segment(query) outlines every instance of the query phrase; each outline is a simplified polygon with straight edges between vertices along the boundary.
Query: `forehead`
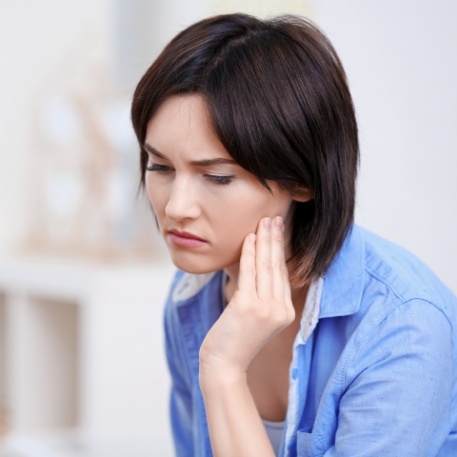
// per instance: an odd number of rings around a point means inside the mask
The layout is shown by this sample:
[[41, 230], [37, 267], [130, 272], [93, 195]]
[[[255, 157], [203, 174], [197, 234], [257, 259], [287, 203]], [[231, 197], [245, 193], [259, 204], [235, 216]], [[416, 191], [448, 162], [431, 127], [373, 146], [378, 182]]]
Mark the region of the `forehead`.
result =
[[191, 95], [173, 96], [163, 102], [148, 123], [145, 143], [166, 155], [179, 152], [191, 154], [193, 158], [205, 158], [209, 156], [230, 157], [212, 128], [204, 99], [199, 94], [189, 94]]

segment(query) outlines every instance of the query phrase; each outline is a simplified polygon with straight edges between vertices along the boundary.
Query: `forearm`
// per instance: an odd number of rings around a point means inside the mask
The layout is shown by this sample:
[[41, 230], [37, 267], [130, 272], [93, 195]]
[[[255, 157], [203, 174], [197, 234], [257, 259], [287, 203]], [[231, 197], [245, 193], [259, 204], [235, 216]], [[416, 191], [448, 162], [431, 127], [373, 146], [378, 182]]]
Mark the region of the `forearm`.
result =
[[260, 456], [267, 457], [274, 457], [274, 452], [269, 440], [250, 391], [245, 374], [230, 374], [221, 370], [208, 370], [202, 369], [200, 373], [200, 382], [205, 404], [212, 448], [215, 457], [256, 457]]

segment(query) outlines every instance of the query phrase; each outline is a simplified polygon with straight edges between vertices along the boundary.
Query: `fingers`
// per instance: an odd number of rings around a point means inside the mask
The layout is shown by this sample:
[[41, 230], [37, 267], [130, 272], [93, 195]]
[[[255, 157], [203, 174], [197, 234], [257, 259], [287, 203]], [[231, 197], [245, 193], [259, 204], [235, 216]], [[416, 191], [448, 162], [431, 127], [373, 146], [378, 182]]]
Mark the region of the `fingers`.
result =
[[250, 232], [246, 237], [243, 243], [240, 261], [240, 270], [238, 278], [238, 289], [246, 292], [255, 294], [256, 282], [256, 264], [255, 260], [256, 252], [256, 235]]
[[262, 219], [257, 230], [256, 251], [256, 270], [257, 274], [256, 279], [257, 290], [258, 296], [264, 298], [273, 296], [282, 301], [284, 299], [286, 283], [288, 279], [287, 269], [285, 263], [283, 227], [283, 223], [282, 218], [278, 216], [272, 219], [268, 218]]
[[251, 233], [245, 238], [242, 249], [240, 261], [240, 273], [238, 279], [238, 289], [243, 292], [267, 300], [271, 298], [275, 298], [281, 302], [286, 302], [290, 301], [290, 288], [287, 267], [286, 267], [284, 247], [284, 226], [282, 218], [278, 216], [272, 219], [270, 218], [264, 218], [260, 221], [255, 235]]
[[272, 290], [272, 279], [271, 242], [272, 238], [271, 234], [272, 224], [271, 218], [262, 218], [257, 229], [256, 244], [256, 283], [258, 296], [262, 298], [267, 298], [271, 296]]
[[284, 228], [282, 218], [277, 217], [272, 220], [272, 227], [271, 254], [273, 273], [272, 281], [273, 289], [273, 295], [281, 299], [285, 298], [285, 293], [289, 283], [288, 273], [285, 260], [285, 256], [284, 235], [283, 236]]

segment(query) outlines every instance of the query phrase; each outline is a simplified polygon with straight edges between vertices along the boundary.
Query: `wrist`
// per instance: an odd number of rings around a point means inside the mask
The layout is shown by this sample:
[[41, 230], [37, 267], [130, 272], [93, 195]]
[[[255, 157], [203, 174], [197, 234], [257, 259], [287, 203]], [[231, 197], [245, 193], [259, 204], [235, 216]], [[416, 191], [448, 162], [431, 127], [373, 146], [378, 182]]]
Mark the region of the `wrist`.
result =
[[200, 358], [199, 375], [199, 381], [202, 391], [209, 391], [215, 389], [220, 390], [226, 387], [231, 389], [237, 386], [247, 385], [247, 376], [246, 371], [240, 370], [239, 368], [231, 366], [231, 364], [224, 360], [215, 358], [211, 359], [205, 358]]

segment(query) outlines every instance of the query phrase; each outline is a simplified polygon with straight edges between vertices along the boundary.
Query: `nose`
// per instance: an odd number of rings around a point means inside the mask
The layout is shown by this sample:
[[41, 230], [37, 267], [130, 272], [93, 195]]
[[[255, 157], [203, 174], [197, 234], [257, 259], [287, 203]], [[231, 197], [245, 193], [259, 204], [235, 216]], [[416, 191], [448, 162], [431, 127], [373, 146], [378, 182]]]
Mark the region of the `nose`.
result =
[[195, 191], [187, 180], [180, 180], [176, 179], [173, 184], [168, 201], [165, 207], [165, 212], [168, 218], [175, 221], [178, 221], [186, 219], [196, 219], [200, 214], [200, 205]]

